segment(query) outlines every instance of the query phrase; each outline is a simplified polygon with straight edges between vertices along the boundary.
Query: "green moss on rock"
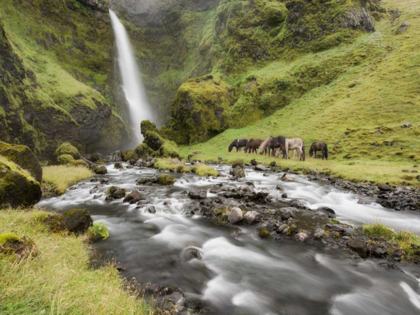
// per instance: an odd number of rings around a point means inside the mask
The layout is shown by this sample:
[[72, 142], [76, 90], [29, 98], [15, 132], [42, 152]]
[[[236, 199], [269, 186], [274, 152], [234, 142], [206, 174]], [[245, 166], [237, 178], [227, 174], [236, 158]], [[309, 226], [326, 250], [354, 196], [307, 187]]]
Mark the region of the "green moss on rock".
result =
[[14, 145], [10, 144], [0, 141], [0, 154], [6, 157], [10, 161], [14, 162], [22, 168], [29, 171], [32, 175], [38, 182], [42, 182], [42, 169], [36, 157], [33, 153], [27, 146], [19, 145]]
[[58, 164], [62, 165], [66, 165], [70, 163], [75, 161], [75, 160], [72, 155], [67, 154], [63, 154], [59, 156], [58, 156], [57, 160]]
[[109, 233], [108, 228], [103, 222], [95, 222], [94, 221], [93, 226], [89, 227], [88, 231], [89, 239], [93, 241], [93, 242], [106, 239], [109, 237]]
[[138, 157], [137, 153], [133, 150], [129, 149], [131, 150], [127, 150], [122, 153], [122, 157], [123, 161], [128, 161], [134, 159], [134, 160], [138, 160], [139, 157]]
[[78, 150], [74, 146], [67, 142], [65, 142], [58, 147], [54, 154], [57, 157], [64, 155], [69, 155], [73, 157], [75, 159], [80, 159], [80, 154]]
[[135, 152], [138, 156], [139, 158], [143, 158], [147, 156], [151, 156], [155, 153], [154, 152], [146, 143], [142, 143], [136, 147]]
[[89, 168], [89, 164], [83, 160], [82, 159], [78, 159], [78, 160], [71, 161], [69, 164], [73, 166], [79, 166]]
[[65, 223], [68, 230], [76, 234], [81, 234], [85, 233], [88, 229], [90, 227], [93, 225], [93, 221], [88, 210], [84, 209], [73, 209], [63, 214], [62, 217]]
[[176, 180], [172, 177], [170, 175], [164, 174], [162, 174], [158, 176], [158, 183], [161, 185], [172, 185], [174, 184]]
[[6, 233], [0, 234], [0, 254], [9, 255], [17, 255], [21, 259], [23, 259], [31, 257], [35, 257], [40, 254], [34, 242], [30, 239], [22, 235], [18, 234], [14, 232], [8, 232]]
[[264, 238], [262, 239], [267, 239], [272, 237], [272, 234], [265, 228], [261, 228], [259, 231], [259, 237]]
[[204, 177], [212, 176], [217, 177], [219, 172], [212, 167], [204, 164], [193, 165], [192, 172], [193, 172], [200, 176], [206, 176]]

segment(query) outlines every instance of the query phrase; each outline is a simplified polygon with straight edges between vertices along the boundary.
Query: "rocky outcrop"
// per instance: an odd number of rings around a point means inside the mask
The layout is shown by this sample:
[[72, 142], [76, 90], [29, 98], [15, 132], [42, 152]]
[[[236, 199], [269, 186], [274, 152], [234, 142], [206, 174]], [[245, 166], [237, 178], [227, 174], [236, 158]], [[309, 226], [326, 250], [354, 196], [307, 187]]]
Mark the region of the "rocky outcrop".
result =
[[6, 157], [10, 161], [15, 163], [25, 170], [29, 171], [34, 178], [41, 184], [42, 178], [42, 169], [36, 157], [33, 153], [28, 147], [20, 145], [13, 145], [5, 143], [0, 141], [0, 154]]
[[341, 19], [341, 27], [351, 29], [358, 30], [362, 30], [366, 32], [374, 32], [375, 30], [374, 22], [370, 14], [365, 7], [351, 7], [348, 11]]
[[76, 234], [82, 234], [86, 232], [93, 224], [93, 221], [88, 210], [84, 209], [74, 209], [67, 212], [62, 215], [62, 218], [65, 223], [67, 230]]

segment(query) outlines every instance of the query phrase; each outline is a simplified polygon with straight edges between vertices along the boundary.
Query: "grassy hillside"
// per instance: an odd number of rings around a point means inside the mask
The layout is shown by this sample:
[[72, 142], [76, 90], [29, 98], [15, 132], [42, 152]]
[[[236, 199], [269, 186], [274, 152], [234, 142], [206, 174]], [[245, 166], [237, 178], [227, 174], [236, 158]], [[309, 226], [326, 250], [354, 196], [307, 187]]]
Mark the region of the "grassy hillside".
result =
[[[204, 154], [198, 158], [214, 159], [220, 156], [230, 158], [243, 157], [243, 155], [227, 154], [227, 147], [234, 138], [264, 138], [270, 135], [283, 135], [290, 138], [299, 137], [304, 139], [308, 150], [312, 141], [325, 141], [329, 146], [331, 153], [331, 161], [326, 162], [309, 160], [305, 165], [327, 168], [343, 173], [349, 178], [375, 180], [389, 180], [396, 182], [418, 183], [415, 173], [403, 173], [402, 169], [413, 170], [413, 165], [420, 162], [420, 54], [420, 30], [416, 26], [420, 24], [420, 2], [411, 0], [386, 0], [381, 3], [387, 9], [399, 9], [402, 15], [394, 21], [389, 13], [376, 24], [376, 32], [363, 35], [351, 44], [323, 52], [303, 57], [292, 62], [273, 62], [262, 68], [250, 70], [247, 74], [253, 78], [263, 86], [280, 78], [292, 71], [308, 64], [315, 68], [327, 60], [320, 72], [315, 72], [310, 82], [338, 68], [343, 70], [330, 82], [308, 90], [269, 117], [252, 124], [252, 116], [247, 127], [236, 129], [229, 129], [205, 143], [182, 148], [184, 154], [195, 151], [200, 151]], [[395, 34], [403, 20], [412, 25], [403, 33]], [[410, 121], [414, 126], [410, 128], [400, 127]], [[242, 113], [247, 120], [247, 111]]]

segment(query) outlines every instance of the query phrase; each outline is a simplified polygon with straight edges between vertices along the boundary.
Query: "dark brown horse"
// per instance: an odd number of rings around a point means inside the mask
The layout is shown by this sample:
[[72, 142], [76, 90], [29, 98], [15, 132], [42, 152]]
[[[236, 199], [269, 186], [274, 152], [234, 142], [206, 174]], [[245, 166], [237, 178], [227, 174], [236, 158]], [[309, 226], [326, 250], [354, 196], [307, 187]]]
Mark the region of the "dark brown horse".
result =
[[240, 149], [246, 146], [248, 142], [248, 140], [246, 139], [235, 139], [230, 145], [228, 149], [228, 150], [230, 153], [235, 146], [237, 151], [237, 152], [241, 150]]
[[317, 156], [317, 152], [320, 151], [322, 152], [322, 159], [324, 159], [324, 158], [328, 160], [328, 148], [326, 143], [322, 142], [313, 142], [311, 146], [309, 152], [310, 157], [315, 156], [315, 159]]
[[286, 150], [285, 145], [286, 138], [282, 136], [277, 136], [279, 137], [269, 137], [265, 140], [262, 143], [259, 148], [259, 154], [266, 154], [278, 157], [280, 157], [280, 151], [284, 152], [283, 153], [283, 158], [286, 158], [285, 154]]
[[263, 141], [264, 140], [258, 139], [250, 139], [244, 150], [244, 153], [256, 153], [260, 146]]

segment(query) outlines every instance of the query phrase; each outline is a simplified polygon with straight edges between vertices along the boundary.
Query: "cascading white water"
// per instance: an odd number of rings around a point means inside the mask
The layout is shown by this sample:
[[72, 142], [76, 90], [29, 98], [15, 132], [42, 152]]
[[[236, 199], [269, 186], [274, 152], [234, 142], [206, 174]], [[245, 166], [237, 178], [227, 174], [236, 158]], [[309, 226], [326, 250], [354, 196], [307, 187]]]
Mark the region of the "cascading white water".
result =
[[125, 28], [116, 15], [112, 10], [109, 10], [111, 21], [115, 36], [118, 53], [118, 62], [123, 84], [123, 88], [127, 102], [129, 106], [129, 111], [131, 123], [135, 132], [136, 136], [140, 141], [142, 137], [140, 133], [140, 122], [143, 120], [155, 121], [155, 116], [148, 102], [141, 76], [138, 71], [138, 67], [134, 56], [129, 38]]

